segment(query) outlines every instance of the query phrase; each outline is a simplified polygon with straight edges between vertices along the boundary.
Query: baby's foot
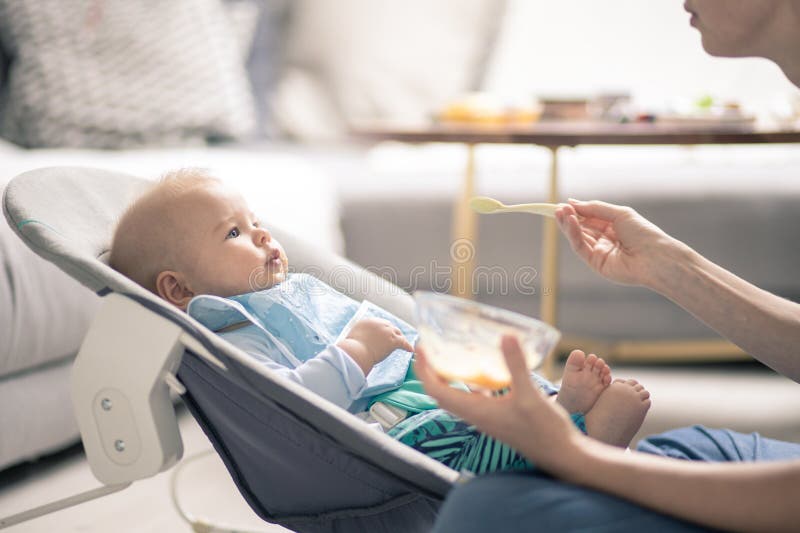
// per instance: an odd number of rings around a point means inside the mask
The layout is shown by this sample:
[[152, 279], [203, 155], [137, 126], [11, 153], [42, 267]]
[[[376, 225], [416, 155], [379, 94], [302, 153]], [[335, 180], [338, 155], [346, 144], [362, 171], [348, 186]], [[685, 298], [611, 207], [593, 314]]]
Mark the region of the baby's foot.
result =
[[570, 413], [588, 413], [602, 393], [611, 382], [610, 367], [593, 353], [586, 356], [581, 350], [574, 350], [570, 354], [566, 362], [560, 390], [556, 400], [561, 405]]
[[616, 379], [602, 393], [585, 417], [587, 434], [596, 439], [611, 445], [622, 447], [627, 447], [643, 423], [645, 416], [651, 405], [650, 394], [644, 387], [635, 380], [631, 379], [627, 380]]

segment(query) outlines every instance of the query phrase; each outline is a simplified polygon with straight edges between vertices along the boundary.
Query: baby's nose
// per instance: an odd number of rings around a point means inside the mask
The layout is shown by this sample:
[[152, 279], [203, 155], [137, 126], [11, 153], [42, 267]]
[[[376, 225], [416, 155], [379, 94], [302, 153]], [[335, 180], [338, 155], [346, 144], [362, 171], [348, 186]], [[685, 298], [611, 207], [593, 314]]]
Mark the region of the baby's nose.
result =
[[255, 228], [253, 233], [255, 241], [260, 244], [267, 243], [270, 241], [270, 235], [265, 229], [261, 228]]

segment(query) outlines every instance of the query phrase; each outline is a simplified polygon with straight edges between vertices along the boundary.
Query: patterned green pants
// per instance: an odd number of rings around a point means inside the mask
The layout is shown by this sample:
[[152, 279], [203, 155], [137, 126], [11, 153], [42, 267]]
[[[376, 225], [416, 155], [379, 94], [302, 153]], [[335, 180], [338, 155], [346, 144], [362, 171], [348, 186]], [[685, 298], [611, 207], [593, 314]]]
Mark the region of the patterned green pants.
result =
[[[475, 427], [447, 412], [440, 409], [434, 409], [416, 414], [402, 421], [387, 432], [392, 437], [457, 471], [466, 470], [476, 474], [481, 474], [498, 471], [512, 471], [531, 470], [535, 468], [533, 464], [512, 448], [479, 431]], [[584, 433], [583, 414], [572, 414], [573, 421]]]

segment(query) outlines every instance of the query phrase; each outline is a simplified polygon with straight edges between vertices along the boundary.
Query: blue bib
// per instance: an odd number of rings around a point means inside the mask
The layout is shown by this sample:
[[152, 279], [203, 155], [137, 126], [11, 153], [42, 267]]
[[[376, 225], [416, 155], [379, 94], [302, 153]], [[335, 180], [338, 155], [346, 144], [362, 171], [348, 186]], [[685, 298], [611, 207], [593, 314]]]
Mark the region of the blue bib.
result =
[[[390, 313], [367, 301], [360, 303], [335, 290], [315, 277], [305, 274], [289, 274], [285, 281], [268, 289], [226, 298], [204, 295], [193, 298], [186, 311], [205, 326], [214, 331], [245, 321], [252, 323], [263, 332], [280, 357], [292, 366], [296, 367], [345, 337], [356, 322], [367, 317], [376, 317], [388, 320], [401, 330], [408, 341], [413, 345], [417, 338], [416, 330]], [[366, 386], [360, 397], [369, 397], [395, 389], [402, 385], [408, 371], [412, 354], [399, 348], [374, 367], [367, 376]]]

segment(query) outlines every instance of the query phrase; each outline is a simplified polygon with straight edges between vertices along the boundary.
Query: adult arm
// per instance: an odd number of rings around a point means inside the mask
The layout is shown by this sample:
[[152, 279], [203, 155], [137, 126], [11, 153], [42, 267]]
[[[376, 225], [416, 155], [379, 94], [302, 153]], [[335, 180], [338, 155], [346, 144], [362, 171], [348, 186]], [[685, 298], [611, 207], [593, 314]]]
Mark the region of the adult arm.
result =
[[610, 280], [626, 284], [643, 285], [661, 294], [682, 307], [755, 358], [795, 381], [800, 382], [800, 305], [763, 290], [710, 261], [683, 243], [669, 236], [630, 208], [595, 201], [587, 202], [571, 201], [557, 210], [556, 218], [574, 251], [593, 269]]
[[577, 431], [564, 410], [554, 402], [550, 402], [532, 385], [519, 344], [513, 337], [503, 339], [503, 349], [512, 377], [511, 393], [501, 396], [486, 396], [453, 389], [426, 364], [424, 350], [418, 348], [416, 371], [426, 390], [444, 408], [476, 425], [478, 429], [512, 446], [541, 468], [563, 480], [615, 495], [661, 512], [716, 528], [741, 531], [793, 531], [800, 520], [800, 509], [794, 497], [800, 484], [800, 461], [764, 463], [705, 463], [682, 461], [634, 452], [628, 453], [589, 438]]
[[565, 455], [574, 457], [572, 465], [562, 460], [552, 466], [551, 471], [563, 480], [612, 494], [667, 514], [720, 529], [738, 531], [789, 531], [796, 530], [800, 514], [800, 509], [792, 496], [800, 485], [800, 461], [789, 461], [750, 463], [709, 463], [675, 460], [637, 452], [625, 453], [621, 450], [580, 435], [572, 450], [566, 450]]

